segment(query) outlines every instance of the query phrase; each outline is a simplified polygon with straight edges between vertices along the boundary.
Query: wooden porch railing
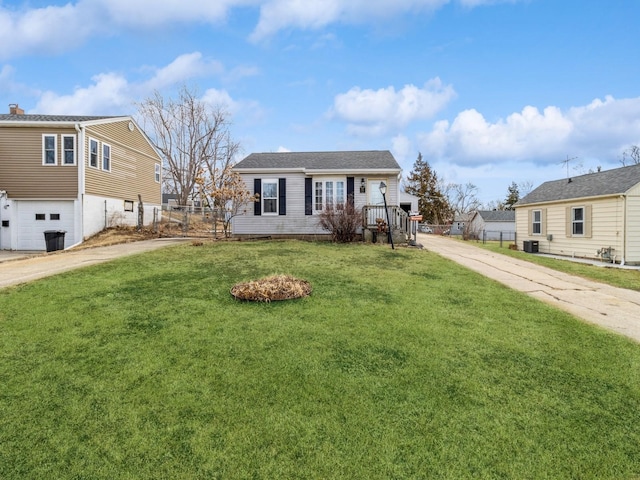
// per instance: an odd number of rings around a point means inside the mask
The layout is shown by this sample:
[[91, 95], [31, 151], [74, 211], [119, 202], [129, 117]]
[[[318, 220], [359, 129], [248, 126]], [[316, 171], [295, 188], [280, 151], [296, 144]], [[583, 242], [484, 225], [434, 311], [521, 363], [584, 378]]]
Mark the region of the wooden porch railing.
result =
[[[387, 222], [387, 218], [384, 206], [376, 205], [368, 205], [363, 207], [363, 228], [374, 230], [378, 228], [378, 219], [381, 219], [386, 227]], [[388, 206], [389, 222], [392, 230], [400, 230], [408, 234], [410, 233], [410, 222], [409, 217], [405, 211], [398, 206]]]

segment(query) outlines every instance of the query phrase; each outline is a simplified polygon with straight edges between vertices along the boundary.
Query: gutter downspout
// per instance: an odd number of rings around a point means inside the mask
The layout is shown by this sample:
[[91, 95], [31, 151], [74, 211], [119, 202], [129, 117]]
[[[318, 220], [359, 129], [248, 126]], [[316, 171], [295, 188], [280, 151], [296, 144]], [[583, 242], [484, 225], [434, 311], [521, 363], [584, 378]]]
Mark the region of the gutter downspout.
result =
[[627, 245], [627, 222], [626, 224], [627, 216], [627, 200], [626, 195], [620, 195], [623, 203], [623, 221], [622, 225], [623, 231], [623, 236], [622, 240], [623, 244], [623, 253], [620, 264], [622, 266], [624, 266], [625, 262], [626, 251]]
[[75, 227], [79, 228], [80, 240], [76, 242], [72, 245], [65, 248], [71, 248], [82, 243], [84, 234], [84, 211], [85, 171], [85, 128], [78, 123], [77, 122], [74, 126], [78, 135], [77, 146], [77, 159], [78, 181], [78, 195], [77, 199], [79, 212], [79, 221], [74, 223]]

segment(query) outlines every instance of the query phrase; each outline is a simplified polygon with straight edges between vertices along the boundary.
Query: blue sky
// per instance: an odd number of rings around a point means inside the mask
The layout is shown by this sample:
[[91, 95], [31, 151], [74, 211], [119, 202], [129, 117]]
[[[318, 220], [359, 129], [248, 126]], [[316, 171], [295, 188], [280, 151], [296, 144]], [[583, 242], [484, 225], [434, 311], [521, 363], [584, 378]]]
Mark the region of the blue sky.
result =
[[227, 108], [233, 119], [232, 134], [241, 142], [244, 155], [254, 152], [372, 149], [390, 149], [407, 175], [420, 151], [444, 182], [476, 184], [482, 202], [505, 199], [510, 182], [538, 184], [567, 175], [563, 160], [570, 157], [569, 175], [619, 167], [622, 152], [631, 145], [640, 145], [640, 33], [635, 24], [640, 15], [639, 0], [303, 0], [84, 0], [65, 2], [34, 0], [26, 2], [0, 0], [0, 110], [16, 102], [29, 113], [53, 114], [135, 115], [138, 103], [155, 92], [170, 96], [183, 84], [196, 88], [207, 102]]

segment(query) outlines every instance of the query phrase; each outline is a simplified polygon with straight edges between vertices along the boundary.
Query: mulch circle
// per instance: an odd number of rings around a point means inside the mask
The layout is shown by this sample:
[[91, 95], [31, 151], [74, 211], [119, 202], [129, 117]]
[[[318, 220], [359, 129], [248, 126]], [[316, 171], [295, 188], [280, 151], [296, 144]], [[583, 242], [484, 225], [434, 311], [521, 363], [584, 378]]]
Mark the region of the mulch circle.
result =
[[261, 302], [281, 301], [304, 297], [310, 295], [312, 290], [311, 284], [305, 280], [298, 279], [289, 275], [274, 275], [261, 279], [237, 284], [231, 288], [230, 294], [236, 299], [248, 301]]

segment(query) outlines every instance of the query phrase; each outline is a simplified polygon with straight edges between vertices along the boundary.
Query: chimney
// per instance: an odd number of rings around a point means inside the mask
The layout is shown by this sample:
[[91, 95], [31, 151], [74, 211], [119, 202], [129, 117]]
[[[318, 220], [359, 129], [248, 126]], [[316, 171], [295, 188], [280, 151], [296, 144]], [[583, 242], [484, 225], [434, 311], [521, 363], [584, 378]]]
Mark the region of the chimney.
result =
[[19, 108], [18, 104], [9, 104], [9, 113], [12, 115], [24, 115], [24, 111], [23, 109]]

